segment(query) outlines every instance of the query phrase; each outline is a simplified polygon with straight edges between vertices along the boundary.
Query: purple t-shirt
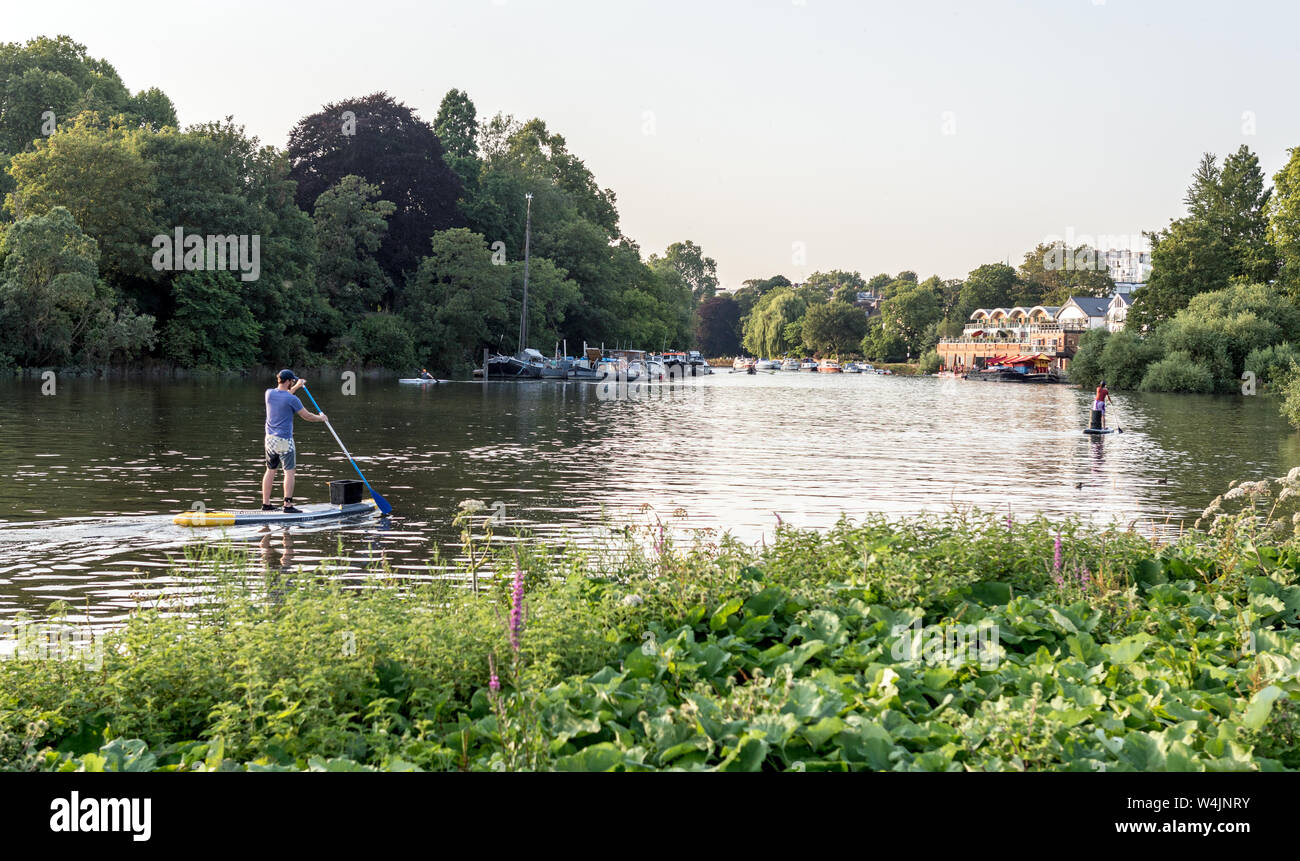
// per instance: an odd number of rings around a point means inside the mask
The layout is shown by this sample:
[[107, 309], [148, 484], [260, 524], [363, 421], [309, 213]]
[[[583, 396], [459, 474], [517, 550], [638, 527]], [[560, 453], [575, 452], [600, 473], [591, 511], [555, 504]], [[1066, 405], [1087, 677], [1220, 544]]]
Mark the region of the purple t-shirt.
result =
[[286, 439], [293, 440], [293, 419], [297, 412], [303, 408], [302, 402], [293, 394], [285, 390], [275, 388], [266, 390], [265, 397], [267, 418], [265, 428], [267, 435], [272, 435]]

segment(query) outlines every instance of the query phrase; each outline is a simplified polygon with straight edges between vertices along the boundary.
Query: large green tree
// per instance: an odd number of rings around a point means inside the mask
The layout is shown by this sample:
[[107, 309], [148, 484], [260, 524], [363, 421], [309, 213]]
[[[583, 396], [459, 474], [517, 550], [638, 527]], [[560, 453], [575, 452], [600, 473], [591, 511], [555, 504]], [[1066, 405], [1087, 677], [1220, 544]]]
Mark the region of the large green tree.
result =
[[897, 336], [903, 343], [907, 352], [914, 356], [918, 356], [934, 344], [927, 343], [927, 333], [941, 318], [940, 296], [931, 283], [919, 285], [914, 282], [901, 282], [909, 286], [899, 290], [891, 298], [884, 301], [881, 308], [882, 324], [886, 333]]
[[245, 303], [240, 282], [232, 273], [225, 271], [200, 270], [182, 274], [174, 283], [176, 310], [163, 332], [164, 351], [169, 358], [185, 367], [200, 367], [224, 369], [239, 369], [249, 367], [257, 361], [259, 353], [260, 325]]
[[392, 283], [375, 256], [381, 245], [387, 229], [387, 219], [394, 211], [395, 205], [380, 198], [380, 188], [357, 176], [347, 176], [317, 199], [312, 217], [317, 245], [317, 278], [331, 306], [346, 318], [353, 318], [372, 311], [392, 292]]
[[483, 237], [463, 228], [435, 232], [429, 243], [430, 251], [407, 281], [400, 313], [414, 333], [417, 361], [452, 371], [478, 365], [483, 347], [514, 353], [518, 321], [517, 313], [511, 315], [509, 299], [511, 274], [507, 266], [493, 264], [491, 252]]
[[1289, 159], [1274, 177], [1275, 191], [1270, 203], [1269, 237], [1278, 255], [1280, 263], [1280, 279], [1292, 300], [1300, 300], [1300, 147], [1288, 149]]
[[141, 151], [143, 133], [112, 125], [106, 129], [97, 115], [86, 112], [34, 144], [34, 149], [15, 155], [9, 169], [16, 185], [6, 199], [6, 206], [16, 219], [47, 213], [59, 205], [68, 209], [81, 229], [96, 240], [101, 253], [100, 270], [116, 283], [155, 278], [151, 265], [151, 238], [164, 230], [156, 214], [159, 206], [155, 176]]
[[804, 286], [813, 288], [823, 293], [826, 299], [837, 299], [851, 303], [855, 301], [857, 292], [865, 292], [867, 288], [867, 282], [858, 271], [850, 272], [836, 269], [825, 272], [818, 271], [811, 274], [804, 280]]
[[1268, 213], [1271, 194], [1256, 155], [1243, 145], [1220, 165], [1212, 152], [1203, 155], [1184, 200], [1189, 214], [1172, 222], [1166, 229], [1148, 235], [1152, 246], [1152, 271], [1148, 283], [1135, 294], [1127, 325], [1140, 330], [1170, 318], [1196, 295], [1225, 288], [1233, 278], [1265, 283], [1277, 276], [1277, 254], [1268, 240]]
[[174, 105], [160, 90], [153, 88], [132, 95], [109, 62], [88, 56], [86, 47], [67, 36], [39, 37], [22, 44], [17, 42], [0, 44], [0, 153], [13, 154], [30, 149], [34, 140], [46, 136], [51, 115], [57, 125], [85, 111], [95, 112], [106, 119], [118, 115], [125, 126], [157, 128], [177, 125]]
[[956, 310], [958, 319], [965, 320], [977, 309], [982, 308], [1012, 306], [1020, 288], [1019, 280], [1015, 269], [1003, 263], [983, 264], [971, 271], [963, 283]]
[[400, 274], [416, 267], [420, 252], [435, 232], [460, 225], [463, 219], [456, 205], [462, 189], [461, 178], [444, 162], [442, 145], [432, 126], [418, 118], [410, 108], [382, 92], [325, 105], [321, 110], [301, 119], [290, 132], [288, 150], [291, 167], [290, 178], [297, 182], [297, 201], [302, 210], [310, 209], [319, 196], [349, 174], [359, 176], [380, 188], [382, 198], [396, 205], [383, 243], [377, 257], [388, 275], [400, 283]]
[[861, 310], [845, 302], [834, 300], [810, 306], [803, 318], [802, 336], [805, 347], [815, 352], [840, 354], [858, 346], [867, 331], [867, 318]]
[[704, 255], [701, 248], [690, 240], [682, 242], [675, 242], [668, 246], [663, 256], [652, 255], [647, 263], [652, 267], [663, 266], [672, 269], [689, 286], [693, 299], [698, 302], [716, 296], [718, 285], [716, 260]]
[[1106, 297], [1114, 294], [1114, 282], [1110, 276], [1103, 253], [1097, 249], [1086, 245], [1069, 248], [1063, 242], [1041, 243], [1032, 250], [1026, 253], [1017, 273], [1020, 284], [1019, 292], [1014, 298], [1015, 304], [1030, 307], [1035, 305], [1062, 306], [1072, 296]]
[[444, 149], [444, 159], [460, 178], [466, 191], [471, 191], [477, 186], [481, 165], [478, 155], [479, 127], [476, 108], [466, 92], [453, 88], [445, 94], [433, 123], [433, 127]]
[[763, 357], [781, 356], [794, 350], [803, 344], [802, 330], [788, 330], [790, 325], [800, 320], [808, 309], [808, 302], [792, 289], [786, 287], [775, 289], [763, 295], [743, 323], [743, 346], [747, 352]]
[[81, 230], [66, 207], [56, 207], [44, 215], [28, 217], [11, 226], [0, 241], [0, 366], [12, 362], [22, 366], [82, 364], [97, 365], [130, 359], [153, 346], [153, 317], [139, 316], [110, 287], [98, 278], [98, 248], [94, 240]]

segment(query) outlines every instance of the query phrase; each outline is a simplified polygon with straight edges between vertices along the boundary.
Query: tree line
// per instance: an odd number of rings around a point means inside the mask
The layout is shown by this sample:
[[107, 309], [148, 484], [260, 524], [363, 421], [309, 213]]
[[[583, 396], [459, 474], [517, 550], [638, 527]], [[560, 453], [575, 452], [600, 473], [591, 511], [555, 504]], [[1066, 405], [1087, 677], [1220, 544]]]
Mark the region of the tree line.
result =
[[[646, 257], [620, 229], [614, 191], [601, 188], [588, 168], [541, 119], [522, 121], [500, 114], [482, 122], [467, 93], [448, 91], [431, 124], [385, 92], [343, 99], [297, 121], [283, 150], [260, 143], [229, 117], [180, 129], [172, 101], [156, 87], [131, 94], [110, 63], [88, 56], [85, 47], [63, 36], [0, 45], [0, 188], [0, 367], [85, 366], [162, 361], [185, 367], [237, 369], [258, 365], [371, 364], [395, 368], [428, 367], [454, 373], [478, 362], [484, 348], [514, 352], [521, 309], [526, 195], [532, 195], [529, 325], [537, 347], [546, 352], [560, 339], [661, 348], [688, 345], [695, 335], [697, 306], [717, 293], [716, 263], [688, 240]], [[225, 261], [223, 241], [253, 237], [259, 257], [254, 280]]]
[[[1100, 251], [1083, 244], [1067, 250], [1045, 242], [1025, 254], [1018, 268], [1004, 263], [988, 263], [975, 268], [963, 279], [921, 278], [912, 270], [864, 278], [861, 273], [838, 270], [812, 273], [803, 284], [795, 285], [783, 276], [745, 281], [735, 293], [721, 294], [701, 304], [697, 334], [702, 348], [711, 355], [726, 355], [743, 351], [762, 356], [860, 355], [874, 362], [898, 362], [923, 358], [923, 369], [938, 363], [935, 348], [940, 338], [960, 335], [969, 316], [980, 307], [1062, 305], [1071, 296], [1109, 296], [1115, 288]], [[1091, 266], [1057, 266], [1053, 261], [1067, 251], [1076, 260], [1093, 261]], [[873, 298], [860, 302], [859, 293]]]
[[[1197, 166], [1184, 200], [1188, 214], [1148, 234], [1152, 269], [1149, 280], [1134, 292], [1123, 331], [1092, 330], [1084, 334], [1069, 370], [1071, 379], [1089, 387], [1105, 379], [1113, 389], [1214, 393], [1269, 385], [1286, 393], [1289, 412], [1300, 426], [1300, 207], [1300, 148], [1289, 149], [1289, 160], [1269, 184], [1254, 153], [1245, 145], [1222, 160], [1206, 152]], [[1100, 248], [1043, 243], [1025, 254], [1019, 267], [993, 262], [976, 267], [964, 279], [918, 278], [914, 271], [865, 279], [857, 272], [816, 273], [799, 286], [782, 277], [747, 281], [742, 289], [704, 304], [699, 311], [715, 320], [705, 333], [721, 351], [730, 320], [734, 329], [724, 346], [763, 355], [805, 355], [848, 351], [878, 362], [920, 358], [922, 370], [936, 370], [940, 362], [935, 348], [940, 338], [958, 336], [976, 308], [1064, 304], [1072, 296], [1108, 297], [1115, 289]], [[868, 316], [851, 304], [859, 291], [878, 297], [878, 313]], [[1085, 264], [1061, 266], [1062, 259]]]

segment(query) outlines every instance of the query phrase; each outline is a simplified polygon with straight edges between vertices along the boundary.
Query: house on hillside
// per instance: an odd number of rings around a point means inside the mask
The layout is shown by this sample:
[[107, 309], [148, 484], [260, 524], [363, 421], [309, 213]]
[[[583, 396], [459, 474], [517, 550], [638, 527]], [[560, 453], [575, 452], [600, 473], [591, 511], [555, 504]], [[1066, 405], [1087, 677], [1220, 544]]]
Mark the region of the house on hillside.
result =
[[1116, 293], [1111, 299], [1107, 309], [1106, 318], [1107, 328], [1113, 333], [1121, 330], [1125, 327], [1128, 310], [1132, 302], [1131, 296], [1124, 293]]
[[1097, 297], [1073, 296], [1065, 303], [1056, 314], [1056, 321], [1064, 325], [1070, 325], [1085, 328], [1099, 328], [1107, 324], [1107, 314], [1112, 299]]

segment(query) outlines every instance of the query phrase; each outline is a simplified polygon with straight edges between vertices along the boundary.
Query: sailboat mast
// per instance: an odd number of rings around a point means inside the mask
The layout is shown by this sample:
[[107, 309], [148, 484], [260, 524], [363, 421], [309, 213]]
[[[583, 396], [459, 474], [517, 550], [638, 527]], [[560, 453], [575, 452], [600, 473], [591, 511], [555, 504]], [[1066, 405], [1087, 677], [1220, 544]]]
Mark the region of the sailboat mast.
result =
[[525, 195], [527, 203], [525, 249], [525, 263], [519, 343], [519, 354], [521, 357], [527, 345], [528, 329], [528, 291], [531, 223], [531, 201], [534, 195], [530, 192]]

